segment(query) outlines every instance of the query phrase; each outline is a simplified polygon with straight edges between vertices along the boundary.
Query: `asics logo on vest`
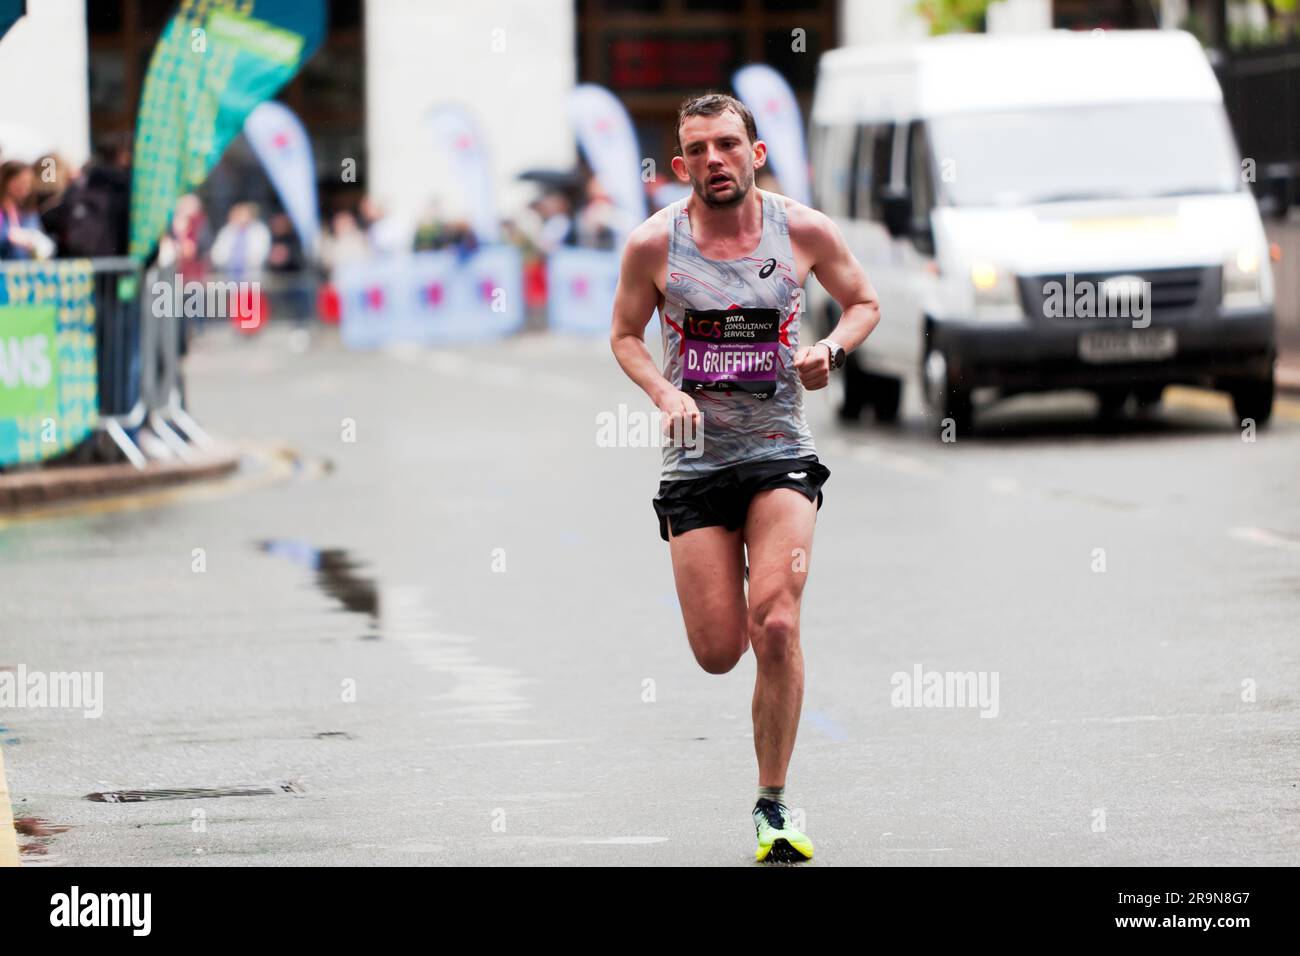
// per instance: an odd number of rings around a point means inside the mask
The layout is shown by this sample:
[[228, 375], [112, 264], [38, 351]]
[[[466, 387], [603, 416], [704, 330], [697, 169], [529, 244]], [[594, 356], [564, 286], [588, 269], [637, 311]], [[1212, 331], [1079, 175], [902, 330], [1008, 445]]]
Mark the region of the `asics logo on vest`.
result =
[[775, 258], [768, 258], [763, 264], [759, 271], [759, 278], [766, 278], [772, 274], [776, 267], [776, 262]]

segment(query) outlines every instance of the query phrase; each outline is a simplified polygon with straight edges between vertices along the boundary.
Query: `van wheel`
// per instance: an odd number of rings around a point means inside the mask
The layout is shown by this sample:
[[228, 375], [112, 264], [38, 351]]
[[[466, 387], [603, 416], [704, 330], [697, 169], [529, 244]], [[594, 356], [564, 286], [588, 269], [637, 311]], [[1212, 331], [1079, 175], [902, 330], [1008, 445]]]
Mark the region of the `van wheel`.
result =
[[1121, 417], [1125, 410], [1129, 395], [1129, 390], [1122, 387], [1112, 387], [1097, 390], [1096, 394], [1098, 401], [1098, 415], [1105, 420], [1113, 420]]
[[859, 420], [862, 410], [869, 403], [869, 376], [859, 368], [851, 358], [843, 367], [843, 381], [840, 404], [837, 410], [837, 415], [840, 420], [846, 422], [855, 422]]
[[1155, 384], [1137, 386], [1133, 391], [1136, 407], [1136, 415], [1142, 419], [1148, 420], [1158, 418], [1165, 385]]
[[1274, 379], [1271, 370], [1267, 377], [1233, 382], [1230, 391], [1238, 423], [1247, 418], [1253, 419], [1257, 427], [1262, 427], [1267, 424], [1271, 416], [1274, 400]]
[[871, 401], [876, 421], [883, 424], [893, 424], [897, 422], [901, 398], [902, 382], [896, 378], [885, 376], [876, 376], [872, 382], [872, 396]]
[[1161, 403], [1165, 386], [1161, 385], [1143, 385], [1134, 389], [1135, 398], [1139, 409], [1152, 409]]
[[942, 439], [965, 437], [971, 433], [974, 424], [973, 405], [969, 388], [951, 381], [945, 356], [940, 351], [932, 351], [926, 354], [922, 375], [927, 405], [935, 419], [936, 435]]
[[974, 420], [972, 399], [969, 390], [950, 389], [946, 395], [937, 426], [937, 434], [942, 439], [950, 435], [954, 438], [968, 437], [973, 430]]

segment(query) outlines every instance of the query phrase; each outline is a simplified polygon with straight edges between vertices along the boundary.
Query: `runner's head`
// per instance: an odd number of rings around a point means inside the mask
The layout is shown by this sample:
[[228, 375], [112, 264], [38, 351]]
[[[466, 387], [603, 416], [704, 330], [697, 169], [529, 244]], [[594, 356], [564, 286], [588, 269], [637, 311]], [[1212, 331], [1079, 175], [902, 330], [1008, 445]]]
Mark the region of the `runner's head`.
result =
[[673, 158], [672, 167], [681, 181], [690, 183], [694, 191], [706, 205], [717, 208], [733, 207], [743, 202], [754, 184], [755, 171], [765, 164], [766, 145], [758, 139], [753, 116], [743, 103], [727, 94], [711, 93], [687, 100], [679, 108], [677, 130], [678, 155]]

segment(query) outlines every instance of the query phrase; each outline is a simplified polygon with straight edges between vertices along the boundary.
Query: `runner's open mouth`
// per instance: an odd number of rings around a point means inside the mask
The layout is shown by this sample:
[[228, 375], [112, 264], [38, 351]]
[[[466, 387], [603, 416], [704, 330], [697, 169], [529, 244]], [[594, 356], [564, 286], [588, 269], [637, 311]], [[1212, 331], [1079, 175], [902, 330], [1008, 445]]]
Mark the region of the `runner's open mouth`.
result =
[[725, 185], [730, 185], [731, 181], [730, 178], [724, 175], [715, 175], [709, 179], [709, 186], [718, 187]]

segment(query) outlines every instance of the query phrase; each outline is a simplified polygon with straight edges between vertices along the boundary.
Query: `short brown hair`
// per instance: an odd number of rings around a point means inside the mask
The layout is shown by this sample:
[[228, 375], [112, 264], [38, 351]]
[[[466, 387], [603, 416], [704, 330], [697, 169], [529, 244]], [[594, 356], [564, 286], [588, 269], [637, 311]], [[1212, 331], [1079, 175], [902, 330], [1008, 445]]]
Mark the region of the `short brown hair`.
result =
[[717, 116], [728, 110], [735, 112], [742, 120], [751, 143], [756, 142], [758, 138], [755, 121], [751, 112], [743, 102], [727, 94], [712, 92], [703, 95], [686, 99], [679, 107], [676, 125], [677, 154], [682, 154], [682, 145], [680, 137], [680, 127], [683, 120], [690, 116]]
[[[11, 160], [0, 164], [0, 199], [4, 198], [7, 193], [11, 181], [26, 171], [35, 175], [35, 170], [31, 164], [17, 160]], [[33, 199], [30, 195], [26, 201], [25, 206], [30, 208], [33, 203]]]

